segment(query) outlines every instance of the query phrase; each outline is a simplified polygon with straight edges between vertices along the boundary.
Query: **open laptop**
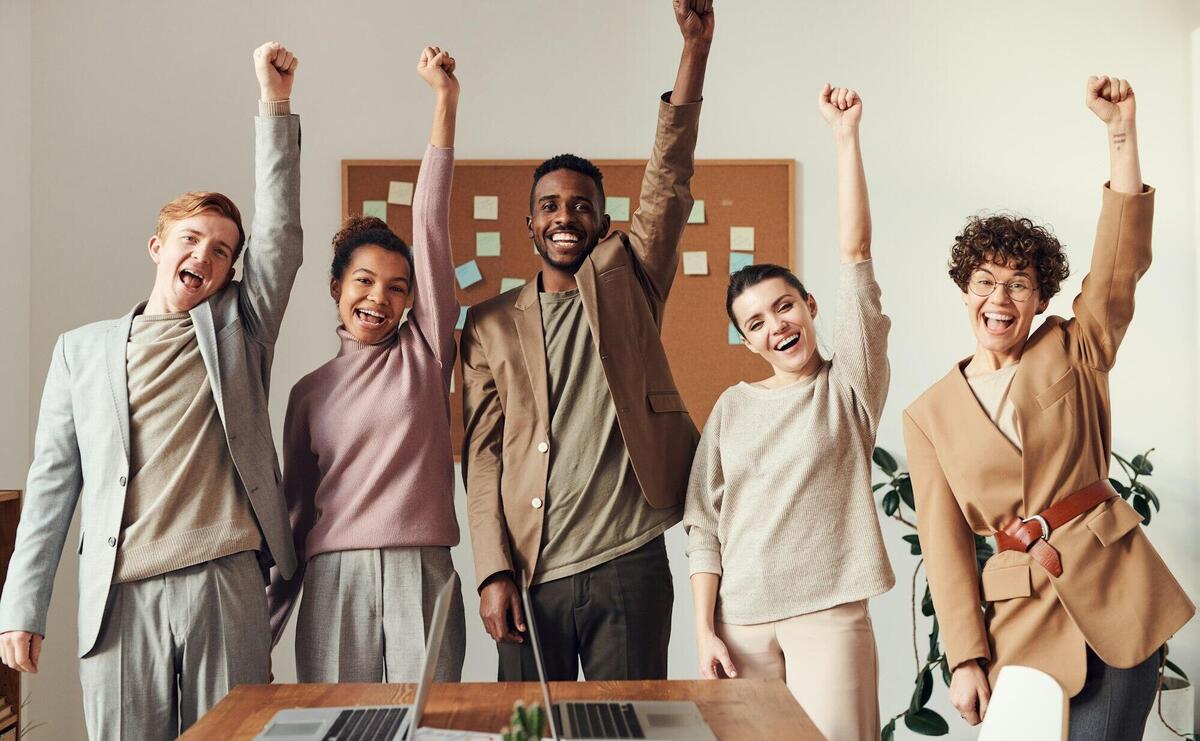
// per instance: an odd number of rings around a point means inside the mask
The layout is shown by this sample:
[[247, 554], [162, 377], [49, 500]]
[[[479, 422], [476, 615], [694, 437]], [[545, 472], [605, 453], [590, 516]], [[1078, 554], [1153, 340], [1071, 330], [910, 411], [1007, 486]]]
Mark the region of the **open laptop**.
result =
[[537, 667], [543, 703], [551, 711], [547, 714], [552, 737], [557, 741], [564, 739], [650, 739], [665, 741], [716, 741], [716, 737], [704, 720], [696, 703], [688, 701], [573, 701], [552, 703], [533, 611], [526, 579], [522, 575], [522, 597], [526, 621]]
[[419, 726], [437, 664], [449, 611], [454, 591], [458, 589], [459, 581], [455, 573], [441, 589], [436, 599], [420, 680], [413, 705], [333, 707], [290, 709], [278, 711], [254, 741], [404, 741], [411, 738], [414, 731]]

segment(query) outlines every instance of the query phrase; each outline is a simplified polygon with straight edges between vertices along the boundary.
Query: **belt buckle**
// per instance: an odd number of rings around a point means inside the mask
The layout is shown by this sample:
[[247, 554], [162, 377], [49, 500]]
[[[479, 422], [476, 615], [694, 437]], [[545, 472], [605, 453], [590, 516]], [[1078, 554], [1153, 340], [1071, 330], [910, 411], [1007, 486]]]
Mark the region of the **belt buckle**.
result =
[[1041, 532], [1040, 539], [1048, 543], [1048, 539], [1051, 532], [1051, 528], [1045, 518], [1041, 514], [1021, 519], [1023, 524], [1032, 521], [1036, 521], [1040, 524]]

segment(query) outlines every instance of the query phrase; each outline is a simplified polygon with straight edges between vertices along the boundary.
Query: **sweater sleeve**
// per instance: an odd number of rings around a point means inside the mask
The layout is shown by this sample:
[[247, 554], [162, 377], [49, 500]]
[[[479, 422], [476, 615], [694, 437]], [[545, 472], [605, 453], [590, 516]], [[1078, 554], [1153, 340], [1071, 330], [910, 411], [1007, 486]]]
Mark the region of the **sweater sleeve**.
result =
[[845, 389], [852, 393], [858, 404], [870, 418], [873, 428], [877, 428], [887, 396], [890, 378], [890, 370], [887, 354], [887, 344], [891, 321], [881, 310], [881, 291], [874, 277], [872, 260], [860, 262], [842, 265], [840, 271], [837, 324], [835, 330], [832, 374]]
[[694, 457], [686, 496], [683, 523], [688, 539], [689, 574], [704, 573], [722, 574], [721, 547], [718, 535], [718, 530], [724, 487], [724, 480], [721, 466], [720, 433], [720, 420], [723, 401], [719, 399], [709, 416]]
[[453, 172], [454, 152], [453, 148], [439, 148], [430, 144], [423, 159], [413, 199], [413, 238], [414, 288], [409, 320], [434, 354], [442, 368], [447, 386], [453, 369], [456, 347], [454, 332], [459, 313], [459, 305], [456, 297], [453, 261], [449, 231], [449, 205]]

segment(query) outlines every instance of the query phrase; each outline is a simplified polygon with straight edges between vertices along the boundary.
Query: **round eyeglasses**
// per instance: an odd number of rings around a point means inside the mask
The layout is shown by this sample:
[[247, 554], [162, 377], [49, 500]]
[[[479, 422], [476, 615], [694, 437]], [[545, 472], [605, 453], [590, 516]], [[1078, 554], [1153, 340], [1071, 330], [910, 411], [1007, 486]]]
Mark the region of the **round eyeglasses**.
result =
[[983, 273], [972, 276], [968, 284], [969, 290], [975, 295], [982, 297], [988, 297], [1000, 286], [1004, 286], [1008, 296], [1015, 302], [1023, 302], [1032, 294], [1033, 288], [1027, 279], [1021, 278], [1005, 283], [996, 281], [990, 274]]

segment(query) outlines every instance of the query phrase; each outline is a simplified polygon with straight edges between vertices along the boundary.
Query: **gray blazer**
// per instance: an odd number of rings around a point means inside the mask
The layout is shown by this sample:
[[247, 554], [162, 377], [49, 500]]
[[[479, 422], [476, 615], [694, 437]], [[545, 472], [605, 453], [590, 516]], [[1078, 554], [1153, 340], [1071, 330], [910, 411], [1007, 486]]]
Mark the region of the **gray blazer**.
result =
[[[61, 335], [56, 342], [44, 389], [22, 513], [6, 583], [0, 598], [0, 632], [22, 630], [44, 635], [54, 578], [76, 505], [81, 501], [78, 650], [83, 657], [94, 647], [101, 626], [113, 574], [130, 466], [130, 442], [126, 360], [126, 347], [134, 315], [144, 307], [144, 302], [122, 318], [90, 324]], [[286, 576], [294, 572], [296, 561], [267, 407], [273, 350], [294, 280], [302, 261], [302, 233], [299, 216], [299, 117], [256, 117], [256, 191], [252, 236], [244, 251], [241, 281], [234, 281], [190, 312], [236, 470], [275, 563]]]

